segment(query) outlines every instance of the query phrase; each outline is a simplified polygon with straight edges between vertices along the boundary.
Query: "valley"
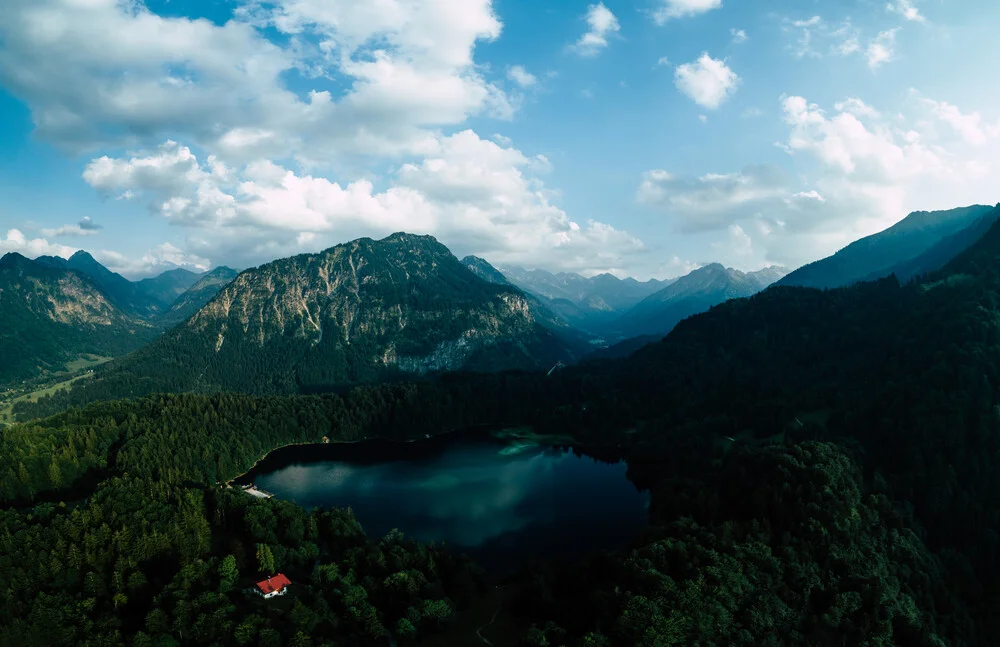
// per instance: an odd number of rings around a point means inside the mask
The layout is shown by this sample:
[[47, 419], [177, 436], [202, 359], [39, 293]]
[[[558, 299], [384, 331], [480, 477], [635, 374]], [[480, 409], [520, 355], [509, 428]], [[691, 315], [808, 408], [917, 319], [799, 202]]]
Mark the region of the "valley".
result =
[[[0, 566], [7, 577], [30, 583], [21, 596], [0, 595], [11, 638], [29, 645], [76, 645], [90, 632], [123, 632], [139, 644], [168, 644], [174, 635], [206, 646], [239, 635], [262, 641], [302, 635], [376, 645], [391, 636], [398, 644], [597, 645], [655, 647], [667, 635], [677, 644], [711, 641], [750, 647], [763, 635], [781, 635], [787, 646], [880, 635], [894, 644], [975, 646], [998, 629], [987, 610], [1000, 596], [990, 523], [1000, 517], [996, 437], [995, 304], [1000, 302], [1000, 225], [990, 225], [980, 237], [908, 283], [890, 276], [826, 290], [780, 285], [765, 287], [721, 265], [704, 267], [635, 299], [687, 307], [689, 294], [711, 294], [684, 316], [660, 315], [667, 330], [594, 356], [548, 297], [504, 282], [483, 259], [460, 261], [433, 238], [397, 234], [380, 241], [366, 239], [243, 272], [204, 277], [215, 294], [181, 323], [129, 355], [65, 355], [65, 370], [8, 391], [0, 450]], [[281, 571], [296, 584], [289, 597], [268, 608], [240, 593], [257, 575]], [[275, 494], [263, 499], [223, 485], [235, 479]], [[74, 490], [83, 494], [64, 503], [51, 502]], [[941, 232], [949, 250], [961, 238]], [[41, 270], [14, 258], [27, 275]]]

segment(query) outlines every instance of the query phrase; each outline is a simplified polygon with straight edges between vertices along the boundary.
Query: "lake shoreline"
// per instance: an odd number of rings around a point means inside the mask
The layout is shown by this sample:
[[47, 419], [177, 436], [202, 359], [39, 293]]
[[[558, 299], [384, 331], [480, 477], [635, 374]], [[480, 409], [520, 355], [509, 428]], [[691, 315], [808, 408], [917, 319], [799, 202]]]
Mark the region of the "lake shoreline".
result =
[[287, 443], [269, 450], [255, 461], [250, 467], [240, 474], [224, 482], [216, 482], [223, 487], [241, 488], [240, 480], [244, 479], [275, 453], [284, 450], [294, 448], [341, 446], [377, 442], [402, 445], [430, 441], [458, 434], [491, 433], [495, 439], [509, 443], [520, 443], [557, 448], [597, 449], [605, 446], [581, 443], [568, 434], [538, 434], [528, 426], [475, 425], [445, 431], [420, 438], [401, 439], [393, 439], [380, 436], [370, 437], [354, 440], [338, 440], [298, 442]]
[[250, 474], [256, 468], [275, 453], [286, 449], [300, 447], [326, 447], [340, 445], [351, 445], [372, 442], [380, 442], [396, 444], [407, 444], [432, 440], [445, 436], [468, 432], [483, 432], [491, 430], [504, 431], [518, 428], [493, 425], [480, 425], [449, 430], [420, 438], [413, 438], [401, 440], [388, 438], [380, 436], [370, 437], [354, 440], [338, 440], [298, 442], [287, 443], [269, 450], [255, 461], [246, 471], [224, 482], [218, 482], [221, 486], [240, 487], [237, 482]]

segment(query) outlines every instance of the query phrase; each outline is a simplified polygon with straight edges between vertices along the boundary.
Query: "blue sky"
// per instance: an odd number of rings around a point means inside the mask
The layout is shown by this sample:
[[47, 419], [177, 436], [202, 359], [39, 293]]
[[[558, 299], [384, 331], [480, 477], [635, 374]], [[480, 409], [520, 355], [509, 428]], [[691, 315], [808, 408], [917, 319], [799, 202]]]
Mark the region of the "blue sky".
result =
[[910, 211], [1000, 201], [995, 185], [1000, 114], [990, 55], [1000, 4], [983, 0], [756, 0], [670, 0], [538, 3], [521, 0], [285, 0], [267, 1], [7, 0], [0, 28], [0, 251], [68, 254], [81, 247], [132, 278], [173, 267], [247, 266], [363, 236], [379, 237], [398, 230], [433, 234], [459, 254], [480, 254], [495, 264], [664, 278], [715, 260], [747, 271], [776, 263], [794, 268], [897, 221]]

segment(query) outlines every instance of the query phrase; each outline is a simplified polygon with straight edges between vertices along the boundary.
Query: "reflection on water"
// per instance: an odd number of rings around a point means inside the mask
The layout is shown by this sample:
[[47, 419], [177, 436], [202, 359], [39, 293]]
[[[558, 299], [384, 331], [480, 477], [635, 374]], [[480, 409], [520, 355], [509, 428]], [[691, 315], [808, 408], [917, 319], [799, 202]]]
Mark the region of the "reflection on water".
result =
[[326, 446], [308, 455], [276, 455], [263, 462], [251, 479], [260, 487], [306, 507], [351, 507], [366, 531], [379, 536], [394, 528], [422, 542], [443, 542], [478, 559], [486, 567], [498, 571], [511, 570], [527, 557], [559, 558], [627, 543], [648, 519], [648, 496], [627, 480], [625, 463], [608, 464], [567, 451], [522, 444], [508, 448], [484, 434], [464, 434], [425, 442], [398, 444], [374, 442], [357, 445]]

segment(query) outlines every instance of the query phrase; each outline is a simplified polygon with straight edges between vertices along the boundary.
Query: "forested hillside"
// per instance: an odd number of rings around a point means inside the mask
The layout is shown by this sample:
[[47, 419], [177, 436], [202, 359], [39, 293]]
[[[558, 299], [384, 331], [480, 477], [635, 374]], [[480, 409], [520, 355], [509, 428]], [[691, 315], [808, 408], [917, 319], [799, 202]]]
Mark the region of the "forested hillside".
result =
[[[908, 277], [939, 269], [952, 258], [977, 239], [986, 230], [976, 228], [993, 213], [985, 228], [996, 220], [995, 207], [981, 205], [934, 212], [921, 211], [912, 213], [888, 229], [856, 241], [827, 258], [816, 261], [799, 268], [778, 281], [778, 285], [824, 288], [844, 287], [857, 282], [884, 278], [895, 272], [905, 273]], [[963, 230], [972, 236], [962, 235]]]
[[45, 266], [12, 252], [0, 260], [0, 385], [17, 382], [50, 372], [64, 370], [67, 363], [84, 354], [110, 355], [121, 354], [137, 348], [151, 339], [156, 334], [152, 328], [128, 316], [112, 304], [101, 290], [86, 277], [76, 272]]
[[[540, 566], [508, 582], [509, 620], [525, 626], [524, 645], [604, 645], [771, 644], [983, 645], [1000, 632], [993, 610], [1000, 601], [997, 525], [1000, 521], [1000, 328], [1000, 230], [999, 225], [947, 268], [920, 284], [903, 286], [893, 279], [830, 291], [783, 287], [728, 302], [682, 322], [667, 338], [622, 361], [598, 362], [553, 374], [461, 375], [418, 386], [372, 387], [341, 395], [277, 398], [179, 396], [97, 405], [5, 432], [4, 456], [12, 456], [3, 496], [13, 503], [60, 495], [58, 489], [99, 469], [104, 481], [84, 507], [11, 510], [3, 515], [9, 536], [3, 575], [32, 587], [7, 594], [5, 614], [19, 639], [62, 617], [65, 635], [42, 634], [50, 644], [71, 644], [89, 628], [206, 644], [244, 644], [236, 635], [291, 641], [301, 632], [319, 645], [337, 638], [364, 645], [384, 629], [429, 641], [432, 630], [456, 628], [480, 591], [473, 578], [430, 571], [422, 548], [397, 549], [417, 556], [392, 563], [384, 543], [323, 538], [324, 518], [351, 527], [349, 517], [308, 515], [285, 503], [255, 502], [212, 490], [215, 482], [239, 473], [268, 449], [288, 443], [376, 435], [413, 437], [477, 423], [528, 424], [540, 432], [572, 433], [583, 444], [626, 453], [630, 477], [652, 491], [650, 530], [632, 549], [596, 558], [584, 569]], [[254, 572], [258, 544], [310, 588], [292, 609], [263, 616], [226, 584], [237, 573]], [[402, 602], [391, 591], [410, 558], [420, 573]], [[275, 527], [247, 525], [244, 508], [286, 516]], [[102, 539], [115, 533], [143, 539], [142, 550]], [[337, 563], [334, 579], [305, 567], [319, 557], [319, 564]], [[214, 627], [246, 630], [226, 639]], [[372, 610], [346, 601], [364, 595]], [[375, 562], [353, 562], [362, 554], [375, 556]]]
[[57, 410], [65, 405], [161, 392], [211, 392], [226, 390], [259, 394], [310, 393], [355, 384], [391, 381], [443, 371], [462, 369], [491, 372], [509, 369], [547, 369], [556, 362], [575, 358], [571, 345], [537, 322], [524, 295], [518, 289], [486, 282], [467, 269], [449, 250], [431, 237], [396, 234], [380, 241], [361, 239], [315, 254], [283, 259], [242, 273], [195, 315], [147, 347], [95, 370], [94, 378], [48, 400], [39, 410]]

